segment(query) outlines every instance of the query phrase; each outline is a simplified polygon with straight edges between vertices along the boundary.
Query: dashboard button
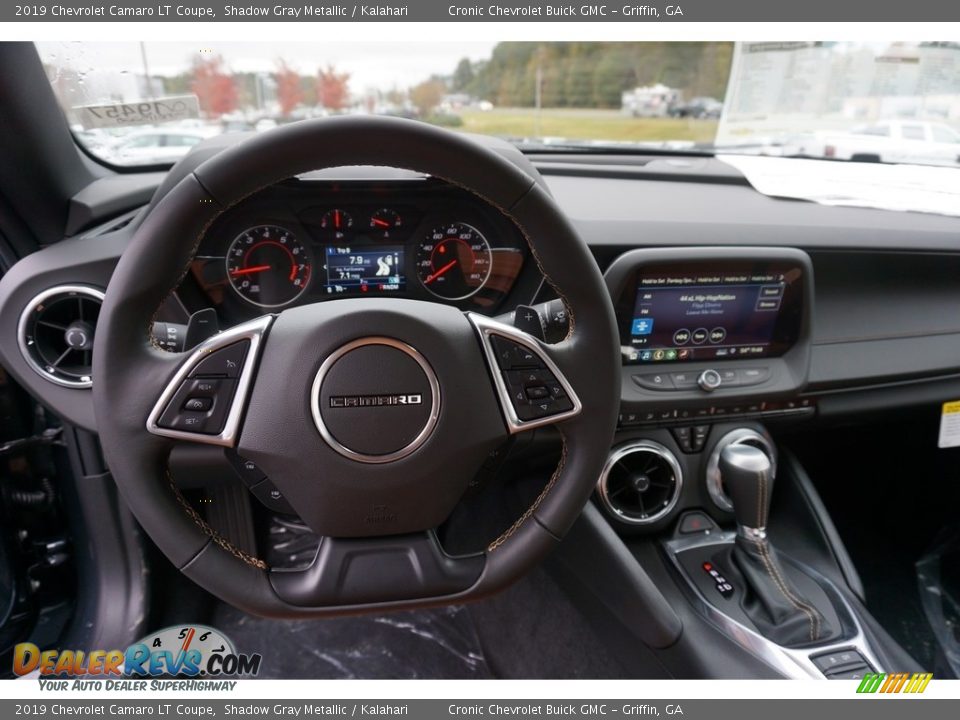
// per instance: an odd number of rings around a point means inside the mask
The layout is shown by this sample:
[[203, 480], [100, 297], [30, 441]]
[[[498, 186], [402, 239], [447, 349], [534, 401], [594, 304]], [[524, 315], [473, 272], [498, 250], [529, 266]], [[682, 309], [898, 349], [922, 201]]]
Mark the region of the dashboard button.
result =
[[756, 385], [765, 382], [770, 376], [770, 370], [766, 367], [759, 367], [755, 368], [747, 368], [739, 370], [739, 384], [742, 386]]
[[697, 381], [698, 384], [701, 389], [707, 392], [711, 392], [720, 387], [723, 381], [719, 373], [715, 370], [711, 369], [707, 369], [701, 373]]
[[643, 388], [655, 390], [673, 390], [675, 387], [670, 375], [666, 373], [649, 373], [651, 374], [633, 375], [633, 381]]
[[724, 369], [719, 372], [723, 386], [734, 386], [741, 384], [738, 370], [728, 369]]
[[675, 373], [671, 373], [671, 379], [675, 388], [678, 389], [692, 389], [697, 387], [697, 375], [693, 372], [677, 372]]

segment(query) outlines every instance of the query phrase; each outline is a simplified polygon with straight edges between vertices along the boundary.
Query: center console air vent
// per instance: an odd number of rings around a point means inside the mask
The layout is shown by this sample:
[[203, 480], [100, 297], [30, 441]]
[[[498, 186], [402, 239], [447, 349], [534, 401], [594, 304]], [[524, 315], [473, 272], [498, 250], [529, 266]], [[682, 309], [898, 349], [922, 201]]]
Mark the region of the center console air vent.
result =
[[51, 288], [37, 295], [23, 311], [19, 320], [18, 336], [21, 352], [32, 369], [51, 382], [68, 387], [85, 388], [91, 385], [92, 352], [96, 325], [104, 295], [102, 291], [91, 287], [76, 285], [65, 285]]
[[605, 508], [623, 522], [634, 525], [643, 525], [655, 522], [668, 514], [677, 503], [682, 485], [682, 471], [675, 455], [665, 446], [649, 440], [640, 440], [623, 445], [612, 452], [603, 469], [598, 485], [598, 494]]

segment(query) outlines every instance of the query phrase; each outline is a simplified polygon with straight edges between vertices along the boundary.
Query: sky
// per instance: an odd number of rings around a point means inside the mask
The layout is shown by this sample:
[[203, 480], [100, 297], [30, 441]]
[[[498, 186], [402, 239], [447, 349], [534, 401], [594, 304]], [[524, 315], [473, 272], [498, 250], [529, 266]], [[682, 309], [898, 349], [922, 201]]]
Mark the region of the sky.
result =
[[[319, 67], [331, 64], [351, 75], [350, 85], [352, 92], [361, 92], [369, 88], [385, 90], [408, 88], [435, 74], [451, 74], [461, 57], [479, 60], [488, 58], [496, 43], [491, 41], [413, 43], [374, 41], [368, 43], [352, 41], [348, 42], [228, 42], [200, 45], [194, 42], [145, 42], [146, 55], [151, 75], [172, 75], [185, 71], [193, 56], [202, 51], [221, 55], [230, 69], [237, 72], [270, 72], [276, 69], [277, 60], [281, 58], [302, 74], [315, 74]], [[99, 43], [65, 42], [38, 42], [37, 46], [44, 61], [66, 64], [81, 72], [96, 74], [116, 72], [143, 73], [140, 43], [131, 42]]]

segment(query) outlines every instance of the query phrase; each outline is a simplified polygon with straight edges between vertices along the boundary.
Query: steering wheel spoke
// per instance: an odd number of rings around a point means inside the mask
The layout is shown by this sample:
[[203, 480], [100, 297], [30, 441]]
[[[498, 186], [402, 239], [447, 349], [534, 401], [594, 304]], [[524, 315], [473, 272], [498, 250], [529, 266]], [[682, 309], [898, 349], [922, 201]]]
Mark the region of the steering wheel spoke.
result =
[[574, 389], [560, 367], [562, 354], [558, 350], [563, 344], [555, 347], [542, 342], [533, 336], [514, 327], [480, 315], [468, 313], [468, 317], [479, 335], [509, 432], [513, 434], [566, 421], [580, 414], [582, 405]]
[[313, 563], [307, 568], [297, 571], [275, 571], [270, 574], [270, 581], [278, 597], [291, 605], [303, 607], [351, 606], [439, 597], [461, 593], [471, 587], [482, 574], [486, 557], [482, 554], [454, 557], [446, 554], [432, 532], [373, 538], [323, 538]]
[[266, 315], [230, 329], [207, 340], [192, 350], [162, 391], [147, 420], [147, 429], [150, 433], [183, 441], [233, 447], [239, 435], [244, 407], [252, 385], [256, 366], [265, 334], [273, 320], [273, 316]]

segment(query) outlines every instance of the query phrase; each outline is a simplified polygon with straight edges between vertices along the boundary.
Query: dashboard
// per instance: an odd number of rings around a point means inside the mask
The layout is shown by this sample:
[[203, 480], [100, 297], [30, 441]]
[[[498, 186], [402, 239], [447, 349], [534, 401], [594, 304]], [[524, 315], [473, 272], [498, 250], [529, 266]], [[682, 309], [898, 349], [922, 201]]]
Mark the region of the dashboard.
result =
[[[187, 309], [215, 308], [222, 324], [231, 325], [258, 315], [298, 305], [350, 297], [392, 296], [439, 302], [485, 314], [495, 314], [515, 290], [521, 289], [529, 249], [520, 232], [510, 220], [469, 193], [429, 179], [382, 182], [333, 183], [298, 179], [267, 188], [226, 211], [205, 233], [179, 295]], [[535, 283], [535, 268], [524, 278]]]
[[[589, 246], [604, 273], [620, 326], [622, 362], [621, 425], [673, 424], [742, 414], [793, 412], [820, 419], [937, 402], [960, 395], [960, 219], [780, 200], [759, 194], [733, 168], [716, 159], [522, 155], [507, 145], [483, 140], [545, 185]], [[224, 212], [201, 236], [196, 258], [157, 321], [185, 328], [193, 314], [213, 313], [221, 330], [269, 312], [341, 297], [391, 296], [431, 301], [517, 323], [519, 307], [546, 307], [546, 339], [563, 336], [554, 325], [563, 307], [545, 283], [521, 233], [510, 220], [474, 195], [432, 178], [382, 168], [337, 169], [323, 175], [302, 177], [266, 188]], [[91, 330], [97, 306], [119, 257], [160, 185], [159, 195], [220, 147], [202, 148], [168, 173], [98, 181], [75, 198], [72, 214], [83, 225], [73, 235], [19, 261], [5, 276], [0, 294], [0, 343], [4, 364], [36, 395], [71, 423], [94, 429], [85, 343], [57, 368], [58, 376], [47, 368], [65, 352], [63, 338], [47, 333], [27, 348], [41, 356], [30, 360], [24, 349], [31, 337], [22, 330], [35, 320], [37, 298], [46, 298], [42, 311], [63, 313], [57, 325], [82, 316]], [[698, 381], [706, 369], [720, 374], [720, 386], [704, 391]]]

